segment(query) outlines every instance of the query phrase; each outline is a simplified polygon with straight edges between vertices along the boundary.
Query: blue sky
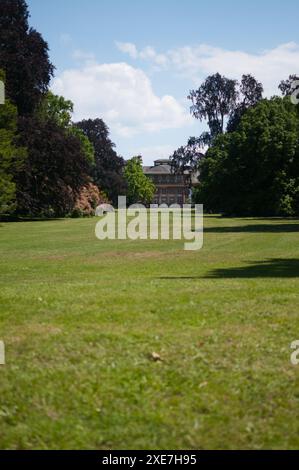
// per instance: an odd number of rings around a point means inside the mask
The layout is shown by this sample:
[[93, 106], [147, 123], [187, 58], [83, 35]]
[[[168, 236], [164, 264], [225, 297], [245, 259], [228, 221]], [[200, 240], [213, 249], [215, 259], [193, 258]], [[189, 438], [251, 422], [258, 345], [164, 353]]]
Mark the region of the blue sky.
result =
[[205, 125], [190, 117], [187, 96], [189, 90], [198, 86], [206, 76], [217, 71], [233, 78], [240, 78], [243, 73], [251, 73], [264, 83], [266, 96], [276, 93], [278, 83], [289, 74], [299, 72], [299, 35], [298, 28], [299, 0], [264, 0], [247, 2], [233, 1], [159, 0], [27, 0], [31, 15], [30, 24], [40, 31], [49, 44], [51, 60], [56, 67], [55, 79], [52, 84], [53, 91], [73, 100], [75, 107], [74, 119], [101, 117], [108, 123], [118, 152], [126, 158], [141, 153], [146, 164], [158, 157], [167, 157], [176, 148], [186, 143], [189, 136], [200, 134]]

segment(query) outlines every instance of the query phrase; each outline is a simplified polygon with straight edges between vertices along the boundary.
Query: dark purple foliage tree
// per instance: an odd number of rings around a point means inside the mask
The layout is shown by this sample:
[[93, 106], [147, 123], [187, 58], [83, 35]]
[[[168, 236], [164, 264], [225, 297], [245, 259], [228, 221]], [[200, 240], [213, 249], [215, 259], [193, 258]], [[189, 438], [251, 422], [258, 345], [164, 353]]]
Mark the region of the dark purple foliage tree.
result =
[[20, 144], [28, 149], [28, 156], [21, 170], [16, 174], [18, 213], [22, 215], [47, 217], [54, 216], [64, 216], [71, 213], [76, 199], [82, 186], [91, 182], [88, 174], [90, 166], [77, 137], [71, 134], [52, 120], [39, 120], [35, 118], [28, 118], [22, 117], [19, 122]]
[[94, 147], [95, 163], [93, 173], [93, 178], [96, 184], [107, 194], [109, 198], [114, 204], [117, 203], [117, 196], [126, 194], [126, 185], [123, 173], [125, 163], [123, 158], [117, 155], [116, 151], [114, 149], [115, 145], [111, 140], [109, 136], [109, 129], [102, 119], [87, 119], [76, 124], [84, 133]]
[[39, 102], [42, 95], [47, 91], [50, 80], [53, 75], [54, 68], [49, 59], [48, 50], [48, 45], [37, 31], [29, 27], [28, 21], [29, 15], [27, 4], [24, 0], [0, 0], [0, 68], [4, 70], [6, 74], [7, 84], [7, 96], [18, 108], [19, 115], [27, 115], [32, 113]]

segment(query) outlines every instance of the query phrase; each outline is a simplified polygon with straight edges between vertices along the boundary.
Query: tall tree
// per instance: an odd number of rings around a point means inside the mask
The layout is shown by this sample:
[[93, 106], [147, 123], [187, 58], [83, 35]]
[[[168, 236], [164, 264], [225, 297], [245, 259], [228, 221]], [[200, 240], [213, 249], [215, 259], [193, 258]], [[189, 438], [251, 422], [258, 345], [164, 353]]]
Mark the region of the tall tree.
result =
[[255, 105], [262, 100], [263, 96], [263, 85], [255, 79], [252, 75], [248, 74], [249, 75], [243, 75], [240, 83], [238, 95], [239, 99], [234, 110], [231, 112], [227, 126], [227, 131], [232, 132], [236, 130], [246, 110]]
[[221, 76], [218, 72], [216, 74], [209, 76], [197, 90], [191, 90], [188, 99], [192, 101], [191, 112], [194, 117], [200, 120], [207, 120], [210, 131], [211, 139], [224, 132], [225, 119], [235, 108], [238, 95], [237, 88], [237, 81]]
[[0, 5], [0, 67], [6, 72], [7, 82], [7, 95], [17, 107], [20, 115], [24, 115], [31, 114], [40, 101], [42, 95], [47, 91], [50, 80], [53, 75], [54, 68], [49, 59], [48, 50], [48, 45], [37, 31], [29, 27], [28, 21], [29, 15], [28, 8], [25, 0], [1, 0]]
[[92, 176], [95, 182], [108, 196], [111, 201], [116, 205], [118, 196], [126, 194], [126, 184], [123, 174], [124, 164], [124, 160], [117, 155], [114, 144], [109, 137], [109, 129], [102, 119], [89, 119], [88, 120], [84, 120], [76, 124], [77, 127], [82, 130], [85, 135], [93, 145], [95, 158], [95, 163]]
[[77, 137], [71, 134], [52, 120], [40, 120], [35, 117], [24, 117], [19, 120], [20, 143], [28, 149], [28, 156], [21, 170], [16, 174], [17, 191], [18, 213], [22, 215], [50, 217], [51, 216], [64, 216], [71, 213], [82, 187], [89, 184], [89, 164], [83, 152]]
[[[9, 214], [16, 208], [16, 186], [14, 180], [15, 173], [20, 167], [25, 159], [26, 153], [25, 148], [18, 148], [16, 144], [17, 136], [17, 111], [15, 106], [13, 106], [7, 99], [5, 103], [0, 105], [0, 214]], [[0, 80], [4, 80], [4, 75], [0, 72]]]
[[242, 76], [240, 87], [240, 94], [241, 98], [240, 103], [243, 107], [248, 108], [258, 103], [263, 97], [263, 91], [264, 91], [262, 83], [258, 82], [252, 75], [248, 74]]
[[200, 165], [200, 186], [197, 196], [199, 201], [203, 202], [206, 209], [231, 215], [254, 216], [285, 215], [299, 215], [299, 117], [296, 106], [292, 105], [289, 100], [276, 97], [270, 100], [263, 100], [244, 114], [238, 127], [237, 131], [219, 136], [207, 153]]
[[282, 80], [279, 85], [279, 88], [282, 93], [283, 96], [289, 96], [296, 90], [298, 90], [299, 93], [299, 76], [294, 74], [292, 76], [291, 74], [287, 80]]
[[36, 114], [39, 120], [50, 120], [74, 136], [78, 138], [79, 144], [89, 163], [93, 165], [95, 160], [94, 157], [94, 149], [92, 144], [82, 130], [72, 123], [72, 116], [74, 108], [72, 101], [68, 100], [61, 96], [56, 95], [49, 91], [44, 96], [38, 109]]

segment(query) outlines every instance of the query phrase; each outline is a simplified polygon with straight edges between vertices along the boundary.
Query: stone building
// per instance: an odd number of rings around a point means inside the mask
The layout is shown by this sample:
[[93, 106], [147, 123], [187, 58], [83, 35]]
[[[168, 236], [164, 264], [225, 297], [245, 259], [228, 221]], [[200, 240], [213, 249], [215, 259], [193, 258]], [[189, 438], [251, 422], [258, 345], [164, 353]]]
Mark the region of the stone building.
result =
[[182, 174], [176, 174], [174, 173], [169, 159], [160, 159], [155, 161], [153, 166], [144, 166], [143, 169], [145, 175], [152, 179], [156, 187], [156, 192], [152, 204], [166, 204], [168, 205], [175, 204], [183, 205], [190, 201], [190, 189], [194, 176], [187, 170]]

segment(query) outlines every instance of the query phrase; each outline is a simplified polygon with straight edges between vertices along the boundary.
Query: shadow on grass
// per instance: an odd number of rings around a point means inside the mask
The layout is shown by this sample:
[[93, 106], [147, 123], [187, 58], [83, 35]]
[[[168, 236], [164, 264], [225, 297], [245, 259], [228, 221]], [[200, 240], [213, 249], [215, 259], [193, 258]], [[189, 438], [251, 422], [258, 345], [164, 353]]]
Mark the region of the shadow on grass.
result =
[[230, 279], [239, 278], [295, 278], [299, 277], [299, 259], [270, 259], [264, 261], [252, 262], [248, 265], [243, 267], [237, 267], [216, 269], [209, 272], [203, 276], [170, 276], [158, 277], [162, 280], [184, 280], [207, 279], [219, 279], [226, 278]]
[[299, 232], [299, 220], [298, 223], [271, 224], [256, 224], [241, 226], [230, 226], [208, 227], [204, 228], [204, 233], [251, 233], [249, 232], [256, 233], [260, 232], [263, 233], [267, 232], [270, 233], [282, 233], [295, 232]]

